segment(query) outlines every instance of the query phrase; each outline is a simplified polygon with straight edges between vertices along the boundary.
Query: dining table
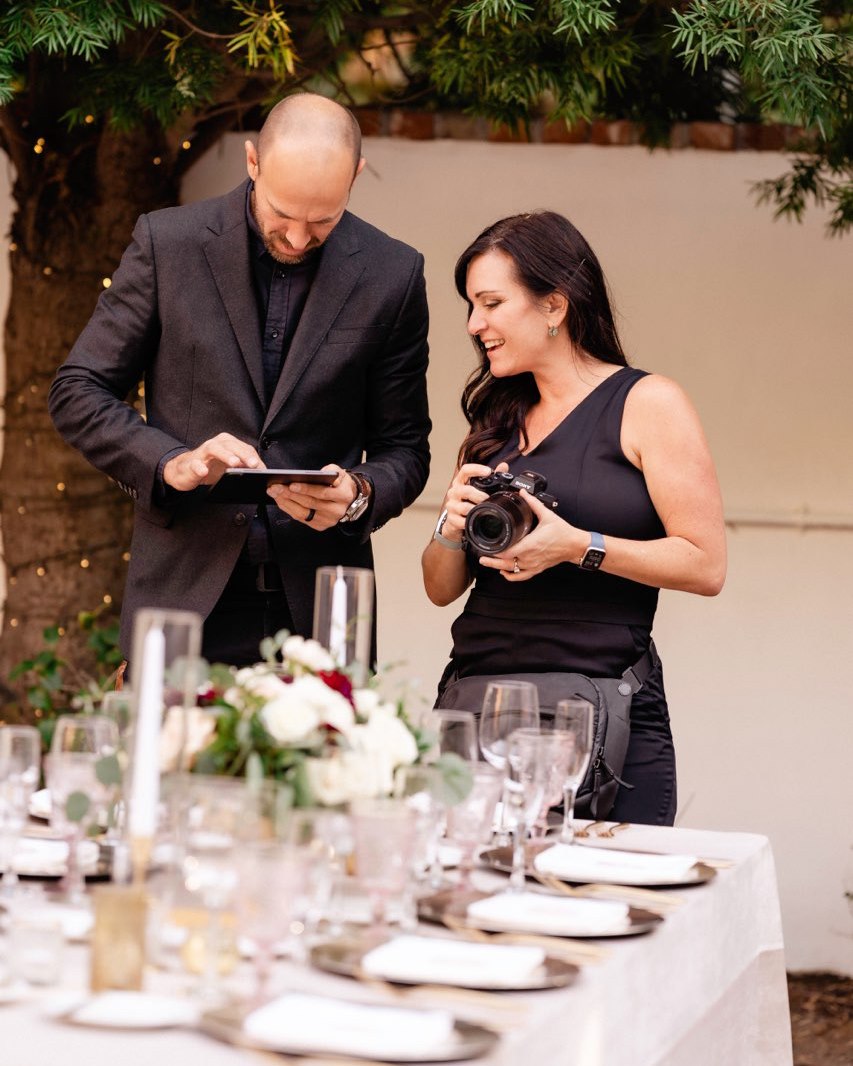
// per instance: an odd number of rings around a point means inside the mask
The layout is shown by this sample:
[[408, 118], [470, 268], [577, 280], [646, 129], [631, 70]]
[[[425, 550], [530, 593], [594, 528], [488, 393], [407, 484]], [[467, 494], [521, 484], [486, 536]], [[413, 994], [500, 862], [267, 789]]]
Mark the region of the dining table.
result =
[[[552, 939], [556, 956], [571, 960], [578, 972], [565, 986], [522, 991], [472, 990], [440, 985], [406, 985], [339, 975], [291, 957], [276, 961], [270, 981], [270, 996], [295, 992], [375, 1004], [442, 1011], [496, 1033], [498, 1038], [474, 1062], [489, 1066], [792, 1066], [792, 1045], [781, 920], [774, 861], [769, 841], [762, 835], [699, 829], [580, 822], [579, 848], [614, 849], [641, 854], [696, 856], [710, 873], [703, 879], [670, 887], [604, 887], [602, 895], [631, 903], [660, 919], [635, 935]], [[201, 1029], [192, 1018], [164, 1027], [118, 1027], [70, 1022], [61, 1005], [86, 994], [90, 950], [86, 942], [67, 943], [59, 982], [47, 987], [31, 986], [17, 995], [0, 995], [0, 1039], [4, 1060], [17, 1066], [141, 1066], [202, 1063], [206, 1066], [250, 1066], [264, 1062], [365, 1065], [387, 1060], [330, 1054], [285, 1054], [232, 1042]], [[145, 974], [144, 991], [180, 1002], [187, 998], [187, 974], [149, 965]], [[473, 871], [473, 885], [486, 892], [503, 890], [508, 882], [506, 874], [484, 864]], [[251, 964], [244, 960], [224, 982], [230, 996], [247, 996], [252, 986]], [[451, 929], [421, 922], [419, 932], [450, 937]], [[531, 886], [541, 891], [543, 880], [557, 893], [564, 882], [541, 878]], [[435, 1061], [419, 1057], [417, 1042], [411, 1043], [409, 1062]]]

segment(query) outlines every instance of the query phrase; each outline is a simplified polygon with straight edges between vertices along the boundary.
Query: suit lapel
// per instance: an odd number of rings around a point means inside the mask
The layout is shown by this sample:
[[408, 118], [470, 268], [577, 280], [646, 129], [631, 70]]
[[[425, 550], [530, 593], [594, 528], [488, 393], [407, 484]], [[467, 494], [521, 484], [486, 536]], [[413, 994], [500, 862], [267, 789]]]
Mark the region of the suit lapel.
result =
[[351, 215], [346, 212], [327, 240], [319, 265], [268, 411], [265, 428], [285, 403], [316, 353], [336, 317], [352, 291], [364, 268], [360, 246]]
[[246, 183], [225, 198], [223, 218], [210, 226], [212, 234], [204, 244], [204, 251], [221, 299], [260, 403], [264, 405], [264, 389], [261, 347], [261, 331], [249, 260], [248, 234], [245, 216]]

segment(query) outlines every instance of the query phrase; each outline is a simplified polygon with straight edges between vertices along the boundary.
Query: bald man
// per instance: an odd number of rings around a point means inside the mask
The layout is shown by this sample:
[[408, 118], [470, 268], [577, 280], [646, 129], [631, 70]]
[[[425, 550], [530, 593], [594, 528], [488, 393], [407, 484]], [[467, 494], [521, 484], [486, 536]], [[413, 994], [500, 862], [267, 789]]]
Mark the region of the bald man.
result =
[[[280, 629], [311, 635], [316, 567], [331, 564], [373, 567], [370, 534], [413, 502], [425, 484], [429, 464], [426, 384], [428, 320], [422, 255], [346, 211], [352, 184], [364, 166], [359, 128], [351, 112], [321, 96], [299, 93], [274, 106], [254, 143], [245, 142], [248, 181], [223, 197], [141, 216], [113, 280], [52, 384], [48, 406], [59, 433], [135, 500], [135, 522], [122, 612], [121, 647], [129, 655], [134, 613], [143, 606], [195, 610], [204, 620], [203, 652], [208, 659], [241, 665], [258, 661], [260, 640]], [[264, 503], [217, 501], [211, 490], [229, 467], [323, 469], [334, 475], [331, 485], [299, 484], [270, 486]], [[145, 385], [145, 420], [124, 400], [141, 378]]]

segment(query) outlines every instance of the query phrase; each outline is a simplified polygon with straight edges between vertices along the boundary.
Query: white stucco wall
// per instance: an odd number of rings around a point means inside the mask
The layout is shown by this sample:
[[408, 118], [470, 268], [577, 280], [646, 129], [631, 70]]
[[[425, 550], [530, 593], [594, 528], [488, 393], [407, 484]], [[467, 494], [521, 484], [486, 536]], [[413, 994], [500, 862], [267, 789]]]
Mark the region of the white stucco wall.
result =
[[[657, 152], [631, 148], [367, 139], [368, 168], [353, 188], [352, 210], [425, 252], [432, 318], [430, 388], [433, 421], [433, 476], [420, 502], [377, 535], [380, 655], [430, 696], [449, 649], [449, 627], [458, 607], [439, 609], [428, 604], [420, 583], [419, 554], [430, 533], [464, 428], [457, 399], [473, 360], [452, 278], [454, 258], [484, 225], [506, 214], [543, 206], [562, 211], [583, 231], [600, 256], [612, 288], [624, 342], [634, 364], [679, 379], [700, 410], [720, 472], [729, 525], [730, 571], [725, 591], [715, 600], [663, 592], [655, 635], [664, 660], [679, 759], [680, 824], [766, 833], [772, 840], [779, 873], [789, 968], [853, 971], [853, 916], [842, 895], [853, 888], [853, 775], [850, 771], [853, 700], [848, 676], [853, 666], [853, 427], [849, 413], [853, 386], [851, 278], [853, 239], [829, 241], [814, 211], [802, 226], [773, 221], [748, 195], [749, 182], [781, 173], [786, 160], [770, 153]], [[227, 190], [244, 177], [241, 136], [226, 137], [189, 174], [183, 191], [188, 201]], [[6, 262], [0, 261], [0, 305], [4, 291]], [[0, 221], [7, 198], [0, 185]]]

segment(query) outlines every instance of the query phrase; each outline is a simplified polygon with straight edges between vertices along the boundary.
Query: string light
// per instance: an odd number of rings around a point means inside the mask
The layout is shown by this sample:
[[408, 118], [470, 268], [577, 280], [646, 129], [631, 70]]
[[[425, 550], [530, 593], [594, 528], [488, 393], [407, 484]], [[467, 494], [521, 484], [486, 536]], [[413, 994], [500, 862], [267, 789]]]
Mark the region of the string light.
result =
[[90, 114], [87, 114], [84, 119], [85, 124], [90, 124], [94, 123], [95, 119], [94, 115]]
[[12, 241], [9, 245], [9, 250], [10, 252], [14, 252], [18, 250], [18, 246], [16, 242]]
[[191, 141], [187, 140], [184, 140], [181, 145], [182, 149], [187, 150], [191, 148]]
[[158, 156], [155, 156], [152, 161], [154, 166], [159, 166], [162, 162], [162, 158]]
[[103, 603], [106, 605], [111, 605], [113, 601], [111, 594], [105, 594], [103, 597]]
[[102, 279], [102, 285], [105, 289], [110, 287], [112, 282], [110, 277], [106, 277]]
[[58, 636], [62, 637], [66, 635], [66, 630], [64, 626], [61, 626], [57, 627]]
[[46, 571], [45, 567], [41, 566], [36, 568], [36, 574], [39, 578], [46, 576]]
[[26, 507], [22, 505], [17, 508], [17, 513], [22, 516], [26, 514]]
[[51, 276], [53, 273], [53, 269], [49, 266], [45, 266], [42, 271], [43, 275], [47, 277]]
[[90, 565], [89, 559], [84, 557], [80, 559], [80, 564], [79, 564], [82, 569], [88, 569]]
[[9, 622], [10, 627], [13, 628], [17, 628], [19, 623], [17, 618], [11, 618]]
[[66, 486], [64, 482], [61, 482], [57, 483], [56, 488], [58, 492], [63, 492], [66, 490]]

